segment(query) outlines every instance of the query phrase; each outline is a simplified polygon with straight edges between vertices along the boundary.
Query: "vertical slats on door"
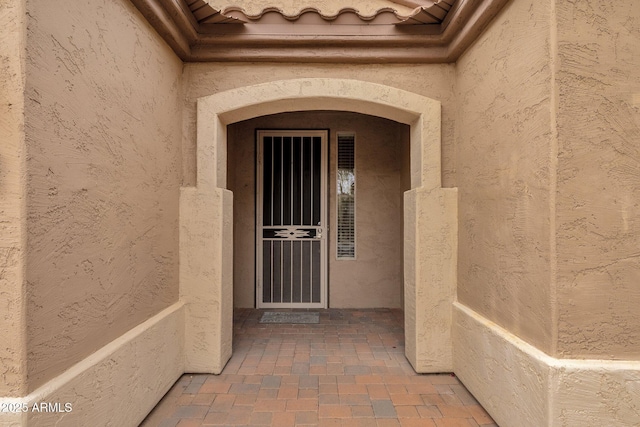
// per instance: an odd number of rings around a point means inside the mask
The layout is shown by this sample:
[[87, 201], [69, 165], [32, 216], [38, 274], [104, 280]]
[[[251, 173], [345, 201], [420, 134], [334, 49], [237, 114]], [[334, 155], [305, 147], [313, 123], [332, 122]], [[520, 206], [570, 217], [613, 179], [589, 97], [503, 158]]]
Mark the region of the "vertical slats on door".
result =
[[272, 249], [273, 241], [267, 240], [263, 240], [263, 269], [262, 282], [264, 285], [262, 291], [262, 298], [263, 302], [271, 302], [271, 292], [272, 274], [271, 270], [272, 260]]
[[273, 195], [272, 194], [273, 199], [272, 203], [273, 207], [273, 221], [271, 225], [283, 225], [282, 220], [282, 145], [282, 137], [273, 137]]
[[302, 165], [303, 169], [302, 174], [302, 225], [312, 225], [311, 220], [311, 198], [312, 194], [311, 181], [311, 137], [303, 137], [302, 158]]
[[273, 260], [272, 269], [273, 273], [272, 280], [272, 291], [271, 302], [281, 302], [281, 271], [282, 267], [281, 254], [281, 246], [282, 242], [277, 240], [273, 242]]
[[293, 180], [292, 190], [293, 198], [292, 196], [293, 204], [292, 202], [293, 210], [293, 218], [292, 225], [302, 225], [302, 198], [301, 196], [303, 191], [302, 180], [302, 172], [303, 174], [301, 158], [302, 159], [302, 137], [293, 137], [293, 163], [292, 174]]
[[312, 193], [313, 195], [312, 200], [317, 200], [317, 202], [312, 204], [312, 214], [311, 225], [319, 225], [321, 216], [321, 205], [320, 201], [321, 193], [321, 161], [320, 163], [321, 155], [321, 150], [322, 146], [321, 141], [321, 137], [312, 137]]
[[302, 291], [301, 287], [302, 283], [302, 251], [303, 241], [293, 241], [293, 275], [294, 279], [293, 283], [292, 302], [300, 302], [301, 300]]
[[291, 157], [291, 137], [283, 137], [282, 154], [282, 209], [283, 225], [291, 225], [292, 223], [291, 211], [292, 205], [292, 185], [291, 174], [292, 170]]
[[263, 194], [263, 225], [273, 225], [273, 220], [272, 216], [273, 210], [272, 204], [273, 198], [273, 152], [272, 137], [265, 137], [263, 143], [263, 174], [262, 178]]
[[283, 250], [282, 263], [283, 267], [282, 278], [282, 298], [281, 302], [286, 303], [292, 302], [291, 298], [292, 292], [292, 255], [291, 251], [292, 247], [292, 241], [283, 241]]
[[301, 302], [306, 303], [310, 302], [311, 277], [311, 271], [312, 267], [311, 260], [311, 242], [307, 241], [302, 241], [302, 263], [301, 286]]
[[310, 242], [312, 246], [311, 251], [312, 260], [311, 265], [317, 267], [312, 270], [312, 289], [311, 302], [316, 303], [321, 302], [321, 273], [320, 266], [321, 246], [319, 240]]
[[[322, 136], [299, 136], [288, 134], [272, 135], [265, 135], [260, 142], [262, 155], [261, 167], [262, 193], [262, 221], [262, 227], [319, 226], [322, 218], [322, 165]], [[274, 237], [271, 233], [267, 239], [261, 229], [262, 269], [261, 277], [262, 287], [262, 302], [268, 304], [298, 304], [322, 303], [322, 270], [321, 249], [323, 243], [319, 240], [304, 238]]]

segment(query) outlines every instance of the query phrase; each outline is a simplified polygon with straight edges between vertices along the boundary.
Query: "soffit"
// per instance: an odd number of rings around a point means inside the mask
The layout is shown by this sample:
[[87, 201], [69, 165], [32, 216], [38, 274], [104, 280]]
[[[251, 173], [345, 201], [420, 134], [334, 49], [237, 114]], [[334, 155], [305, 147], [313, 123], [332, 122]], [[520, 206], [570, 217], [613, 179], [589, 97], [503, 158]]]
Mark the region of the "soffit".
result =
[[508, 0], [351, 0], [347, 2], [332, 0], [319, 1], [303, 0], [236, 0], [232, 2], [221, 0], [131, 0], [180, 58], [187, 62], [216, 61], [334, 62], [351, 63], [439, 63], [454, 62], [479, 35]]

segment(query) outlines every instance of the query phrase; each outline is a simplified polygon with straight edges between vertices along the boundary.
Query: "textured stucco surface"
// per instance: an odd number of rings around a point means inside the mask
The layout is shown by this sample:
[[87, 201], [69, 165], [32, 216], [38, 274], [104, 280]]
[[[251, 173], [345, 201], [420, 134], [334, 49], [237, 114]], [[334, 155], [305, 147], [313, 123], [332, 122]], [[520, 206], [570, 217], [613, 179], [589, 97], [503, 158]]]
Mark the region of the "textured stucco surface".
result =
[[562, 359], [551, 357], [462, 304], [455, 302], [453, 313], [454, 366], [456, 374], [501, 427], [562, 427], [607, 426], [624, 427], [640, 425], [640, 361], [617, 361]]
[[[183, 169], [185, 185], [194, 185], [196, 180], [196, 98], [245, 86], [286, 79], [307, 78], [321, 78], [354, 79], [390, 86], [419, 94], [439, 101], [442, 106], [442, 184], [445, 188], [454, 186], [455, 160], [453, 146], [454, 90], [454, 65], [372, 65], [362, 66], [343, 64], [318, 64], [314, 65], [254, 63], [250, 64], [234, 63], [222, 64], [204, 63], [202, 64], [186, 64], [184, 76], [185, 98], [183, 141]], [[290, 107], [295, 111], [295, 104]]]
[[138, 425], [184, 371], [182, 339], [184, 327], [184, 304], [178, 302], [120, 336], [58, 376], [39, 387], [25, 397], [12, 399], [0, 399], [0, 404], [6, 403], [21, 404], [30, 408], [43, 402], [60, 403], [66, 410], [65, 404], [71, 405], [71, 411], [47, 412], [30, 410], [22, 413], [0, 412], [0, 427], [34, 426], [133, 426]]
[[630, 1], [613, 5], [595, 1], [511, 2], [493, 24], [456, 64], [458, 108], [456, 135], [457, 184], [460, 190], [460, 254], [458, 299], [548, 354], [569, 357], [613, 359], [639, 359], [640, 322], [635, 309], [640, 301], [640, 256], [638, 249], [640, 207], [637, 140], [640, 133], [640, 72], [640, 4]]
[[181, 114], [180, 91], [182, 64], [126, 0], [109, 1], [33, 0], [27, 3], [29, 11], [26, 96], [27, 186], [27, 229], [28, 333], [27, 337], [29, 390], [32, 390], [177, 300], [178, 296], [178, 205], [181, 170], [180, 149]]
[[624, 427], [640, 425], [640, 361], [612, 361], [573, 359], [556, 359], [552, 361], [551, 376], [551, 392], [549, 398], [551, 409], [550, 424], [556, 426], [595, 426]]
[[640, 116], [640, 2], [629, 0], [607, 3], [594, 0], [576, 2], [556, 1], [558, 37], [558, 135], [557, 238], [558, 288], [558, 354], [564, 357], [640, 360], [640, 317], [637, 310], [640, 305]]
[[453, 338], [455, 372], [501, 426], [529, 426], [638, 425], [640, 421], [638, 346], [640, 327], [638, 316], [638, 159], [639, 25], [640, 6], [630, 1], [615, 5], [589, 1], [510, 2], [494, 23], [457, 64], [458, 115], [456, 125], [456, 154], [460, 197], [459, 302], [454, 310]]
[[554, 327], [552, 314], [550, 222], [551, 189], [550, 154], [554, 144], [551, 132], [550, 3], [546, 1], [513, 1], [508, 4], [491, 26], [456, 64], [457, 80], [456, 152], [457, 166], [456, 180], [459, 191], [459, 240], [458, 297], [460, 301], [544, 351], [551, 352]]
[[0, 396], [19, 396], [24, 393], [26, 386], [26, 350], [24, 346], [25, 320], [24, 296], [25, 238], [24, 210], [25, 184], [25, 164], [26, 156], [24, 130], [24, 93], [25, 75], [24, 66], [26, 21], [23, 0], [0, 1], [0, 261]]
[[181, 192], [180, 207], [181, 220], [180, 225], [180, 298], [185, 304], [184, 359], [185, 357], [185, 372], [220, 373], [231, 356], [233, 330], [233, 267], [231, 247], [233, 243], [233, 195], [229, 190], [218, 188], [210, 188], [206, 190], [193, 188], [183, 188]]
[[549, 384], [549, 367], [544, 358], [544, 353], [462, 304], [456, 303], [453, 310], [453, 364], [456, 375], [479, 401], [500, 427], [538, 427], [549, 426], [550, 403], [548, 402]]
[[[594, 0], [513, 0], [456, 65], [238, 64], [190, 64], [184, 68], [127, 1], [9, 0], [0, 3], [0, 223], [0, 335], [0, 396], [19, 396], [36, 389], [174, 302], [178, 297], [178, 187], [196, 185], [196, 134], [199, 127], [223, 141], [226, 131], [221, 121], [196, 120], [196, 98], [231, 89], [292, 78], [309, 78], [298, 88], [301, 94], [323, 95], [311, 78], [359, 79], [409, 91], [440, 101], [442, 108], [442, 185], [459, 187], [458, 298], [469, 310], [460, 310], [453, 342], [455, 370], [502, 426], [520, 420], [538, 425], [638, 424], [638, 370], [640, 327], [639, 195], [640, 5], [632, 0], [608, 4]], [[232, 212], [224, 180], [202, 174], [204, 189], [183, 189], [185, 206], [196, 214], [180, 224], [200, 229], [192, 237], [182, 297], [185, 301], [187, 370], [220, 371], [231, 352], [231, 275], [228, 261]], [[453, 192], [432, 190], [439, 180], [429, 179], [430, 188], [409, 194], [405, 228], [420, 230], [406, 235], [405, 248], [440, 259], [442, 264], [423, 264], [420, 256], [405, 265], [410, 275], [407, 298], [407, 355], [417, 369], [450, 370], [436, 354], [450, 354], [451, 296], [441, 280], [455, 282], [455, 248], [439, 227], [455, 217]], [[287, 92], [292, 87], [282, 82], [217, 100], [240, 108], [240, 115], [259, 115], [261, 101], [273, 102], [280, 88], [289, 98], [273, 110], [307, 108], [315, 102]], [[199, 161], [226, 176], [226, 154], [221, 144], [212, 152], [204, 151]], [[346, 105], [370, 108], [371, 93], [358, 99], [349, 83], [326, 84], [337, 101], [337, 84], [354, 99], [339, 99]], [[107, 388], [129, 371], [107, 360], [100, 370]], [[380, 111], [402, 110], [412, 117], [418, 112], [393, 92], [391, 105]], [[412, 141], [411, 163], [435, 157], [439, 170], [440, 152], [425, 153]], [[411, 141], [438, 129], [422, 121], [411, 126]], [[414, 184], [433, 171], [411, 165], [412, 174], [400, 180]], [[428, 276], [428, 289], [410, 285]], [[624, 366], [597, 359], [628, 359]], [[180, 343], [179, 322], [171, 336]], [[443, 222], [428, 225], [431, 214]], [[151, 340], [145, 351], [160, 343]]]
[[438, 188], [431, 190], [419, 188], [407, 191], [404, 195], [404, 294], [405, 334], [405, 354], [415, 370], [420, 373], [453, 371], [451, 330], [452, 324], [452, 304], [455, 298], [455, 292], [458, 236], [457, 231], [457, 189], [446, 189]]
[[[228, 187], [234, 194], [234, 305], [238, 307], [254, 307], [255, 297], [255, 129], [329, 129], [328, 205], [329, 231], [328, 236], [329, 306], [336, 308], [400, 307], [402, 290], [402, 202], [401, 169], [409, 169], [408, 161], [403, 167], [402, 146], [409, 145], [408, 136], [403, 130], [404, 126], [389, 120], [354, 113], [321, 111], [290, 113], [262, 117], [233, 124], [228, 127]], [[336, 132], [354, 132], [356, 137], [356, 244], [357, 258], [353, 260], [336, 260], [336, 207], [335, 203], [336, 181]]]
[[35, 402], [71, 402], [75, 410], [64, 414], [32, 412], [28, 414], [28, 426], [64, 425], [75, 426], [135, 426], [141, 422], [184, 371], [181, 340], [184, 329], [184, 307], [182, 303], [176, 303], [116, 339], [52, 382], [47, 384], [28, 397], [30, 407]]

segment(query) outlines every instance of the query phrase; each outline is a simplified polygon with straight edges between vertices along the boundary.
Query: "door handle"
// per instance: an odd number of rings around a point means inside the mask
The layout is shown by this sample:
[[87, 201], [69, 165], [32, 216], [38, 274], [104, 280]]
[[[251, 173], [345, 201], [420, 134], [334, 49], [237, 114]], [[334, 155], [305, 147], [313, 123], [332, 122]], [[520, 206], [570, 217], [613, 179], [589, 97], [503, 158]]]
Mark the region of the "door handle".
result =
[[315, 238], [317, 239], [321, 239], [322, 237], [322, 228], [318, 228], [316, 232]]

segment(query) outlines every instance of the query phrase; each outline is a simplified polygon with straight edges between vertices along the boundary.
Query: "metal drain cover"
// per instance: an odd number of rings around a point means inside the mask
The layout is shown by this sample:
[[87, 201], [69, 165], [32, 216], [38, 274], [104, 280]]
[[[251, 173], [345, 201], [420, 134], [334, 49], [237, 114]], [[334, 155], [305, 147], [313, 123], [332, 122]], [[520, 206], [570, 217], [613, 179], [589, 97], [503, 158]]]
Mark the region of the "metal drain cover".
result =
[[319, 324], [319, 312], [264, 312], [259, 323], [273, 323], [296, 324]]

